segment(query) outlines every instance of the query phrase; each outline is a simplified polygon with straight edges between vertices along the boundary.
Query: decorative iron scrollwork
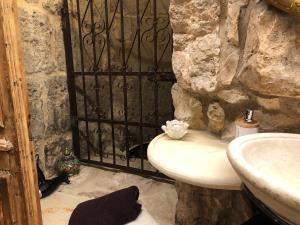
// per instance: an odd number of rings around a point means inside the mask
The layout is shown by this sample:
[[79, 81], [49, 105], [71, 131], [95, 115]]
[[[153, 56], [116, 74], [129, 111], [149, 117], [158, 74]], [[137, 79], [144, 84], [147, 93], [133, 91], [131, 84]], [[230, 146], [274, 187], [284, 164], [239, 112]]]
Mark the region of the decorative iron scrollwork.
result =
[[73, 134], [78, 138], [74, 140], [74, 150], [82, 162], [103, 166], [129, 170], [141, 173], [157, 176], [163, 176], [151, 168], [147, 161], [145, 142], [148, 142], [160, 133], [160, 124], [166, 120], [173, 118], [173, 109], [165, 106], [171, 103], [171, 87], [175, 80], [171, 63], [172, 49], [172, 31], [168, 14], [169, 0], [75, 0], [76, 4], [72, 13], [71, 24], [66, 23], [65, 32], [66, 46], [66, 54], [71, 55], [67, 65], [71, 68], [68, 74], [70, 89], [76, 91], [70, 105], [72, 112], [76, 113], [73, 124]]

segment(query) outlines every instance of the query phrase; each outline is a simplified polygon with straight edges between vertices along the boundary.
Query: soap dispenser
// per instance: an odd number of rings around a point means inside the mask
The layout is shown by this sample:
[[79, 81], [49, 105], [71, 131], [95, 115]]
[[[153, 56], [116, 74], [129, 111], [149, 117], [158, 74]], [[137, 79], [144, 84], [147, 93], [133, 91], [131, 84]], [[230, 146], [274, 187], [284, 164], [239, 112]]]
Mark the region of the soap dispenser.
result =
[[245, 135], [258, 133], [259, 129], [259, 123], [253, 119], [254, 113], [254, 111], [250, 109], [247, 109], [243, 117], [244, 118], [238, 118], [235, 123], [236, 127], [236, 137], [244, 136]]

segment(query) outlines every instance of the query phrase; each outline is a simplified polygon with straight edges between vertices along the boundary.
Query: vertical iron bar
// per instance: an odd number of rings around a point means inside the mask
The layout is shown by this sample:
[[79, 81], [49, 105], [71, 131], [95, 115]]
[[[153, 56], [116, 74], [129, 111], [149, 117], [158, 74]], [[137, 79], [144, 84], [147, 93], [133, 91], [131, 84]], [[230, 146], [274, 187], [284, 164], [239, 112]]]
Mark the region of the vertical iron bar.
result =
[[[76, 0], [77, 6], [80, 49], [80, 60], [81, 72], [77, 74], [82, 76], [84, 106], [84, 118], [80, 118], [85, 124], [86, 135], [83, 134], [83, 140], [87, 142], [87, 146], [88, 160], [82, 158], [80, 146], [80, 134], [79, 125], [78, 111], [76, 99], [76, 83], [74, 67], [74, 61], [72, 53], [72, 41], [70, 21], [68, 10], [68, 0], [64, 0], [63, 21], [64, 40], [66, 51], [66, 56], [68, 79], [68, 89], [70, 96], [70, 111], [72, 122], [73, 144], [76, 154], [83, 162], [94, 163], [115, 168], [120, 168], [138, 172], [145, 174], [150, 172], [145, 167], [145, 161], [143, 157], [145, 127], [150, 126], [144, 123], [143, 94], [144, 85], [142, 76], [146, 73], [150, 74], [154, 82], [154, 104], [155, 128], [157, 134], [159, 132], [160, 112], [158, 102], [160, 77], [159, 72], [159, 57], [160, 51], [159, 47], [160, 19], [157, 12], [158, 4], [158, 0], [148, 0], [145, 9], [140, 0], [136, 0], [136, 33], [129, 52], [126, 51], [126, 41], [125, 32], [127, 32], [126, 19], [125, 0], [117, 0], [112, 16], [109, 6], [110, 0], [102, 0], [105, 4], [105, 25], [107, 54], [108, 66], [103, 72], [99, 70], [97, 59], [98, 55], [97, 32], [98, 18], [96, 12], [98, 12], [102, 15], [103, 11], [99, 12], [97, 8], [96, 0], [86, 0], [84, 1]], [[138, 81], [138, 85], [139, 105], [140, 117], [134, 126], [138, 127], [139, 133], [137, 137], [140, 144], [140, 169], [133, 169], [127, 156], [127, 165], [123, 166], [117, 164], [116, 160], [115, 127], [120, 121], [114, 121], [113, 75], [116, 75], [123, 80], [124, 114], [124, 121], [121, 122], [125, 129], [126, 154], [129, 155], [129, 146], [130, 142], [129, 135], [129, 126], [133, 125], [128, 119], [128, 75], [133, 75]], [[143, 49], [142, 45], [144, 36], [143, 29], [143, 18], [149, 4], [151, 4], [153, 24], [152, 23], [153, 35], [153, 59], [152, 63], [153, 70], [143, 72], [143, 57], [142, 53]], [[112, 59], [112, 47], [110, 30], [114, 22], [120, 23], [121, 45], [120, 51], [121, 55], [122, 69], [115, 74]], [[108, 75], [110, 100], [111, 119], [105, 122], [101, 117], [101, 107], [100, 85], [102, 81], [99, 77], [103, 75]], [[113, 162], [105, 163], [102, 158], [104, 153], [101, 131], [102, 122], [111, 124], [111, 131], [113, 150]], [[87, 75], [94, 76], [97, 118], [89, 118], [89, 113], [88, 108], [89, 104], [88, 85]], [[134, 73], [128, 72], [128, 64], [131, 53], [137, 47], [137, 69]], [[89, 128], [91, 121], [97, 122], [99, 142], [94, 144], [90, 141], [91, 135]], [[92, 51], [93, 70], [89, 72], [85, 72], [86, 62], [85, 47]], [[93, 149], [98, 149], [100, 156], [100, 161], [94, 161], [91, 155]], [[92, 41], [91, 46], [86, 46], [85, 38], [91, 34]], [[90, 30], [86, 31], [89, 27], [89, 21], [86, 21], [86, 16], [89, 12], [92, 13], [88, 16], [92, 25]], [[84, 14], [79, 11], [84, 9], [79, 4], [87, 3]], [[114, 21], [116, 13], [120, 15], [120, 20]]]
[[103, 157], [102, 153], [103, 153], [101, 136], [102, 132], [101, 131], [100, 118], [101, 120], [100, 111], [100, 110], [99, 89], [100, 91], [99, 86], [98, 76], [96, 72], [97, 70], [97, 63], [96, 46], [95, 41], [96, 43], [95, 36], [96, 36], [95, 31], [94, 11], [93, 6], [94, 8], [94, 1], [92, 0], [90, 0], [91, 21], [92, 25], [92, 36], [93, 56], [93, 71], [95, 80], [95, 84], [96, 88], [95, 87], [96, 101], [96, 110], [98, 121], [97, 120], [98, 130], [98, 149], [100, 157], [100, 161], [102, 162], [103, 161]]
[[159, 128], [159, 122], [158, 101], [158, 73], [157, 75], [158, 67], [158, 48], [157, 41], [158, 43], [157, 37], [158, 33], [157, 32], [158, 19], [157, 18], [157, 0], [153, 0], [153, 34], [154, 54], [153, 58], [154, 68], [154, 78], [155, 86], [154, 90], [155, 106], [155, 117], [156, 131], [156, 135], [158, 134]]
[[86, 142], [87, 148], [88, 158], [90, 161], [90, 154], [89, 135], [89, 130], [88, 115], [87, 108], [86, 89], [86, 82], [84, 73], [85, 71], [83, 52], [82, 30], [81, 22], [80, 5], [80, 0], [78, 0], [76, 1], [77, 5], [78, 23], [79, 36], [80, 46], [80, 55], [81, 69], [82, 75], [81, 73], [82, 79], [83, 90], [84, 104], [84, 110], [85, 116], [86, 122], [85, 120], [86, 130]]
[[[141, 0], [136, 0], [137, 10], [137, 30], [138, 40], [137, 45], [138, 49], [138, 61], [139, 67], [138, 72], [141, 73], [142, 70], [141, 65], [142, 65], [141, 58], [141, 29], [140, 6], [139, 1]], [[143, 104], [142, 97], [143, 99], [142, 92], [142, 78], [141, 74], [139, 74], [139, 95], [140, 113], [140, 123], [139, 127], [140, 131], [140, 136], [141, 154], [143, 157], [143, 125], [142, 127], [143, 119]], [[141, 169], [144, 170], [144, 161], [142, 156], [141, 159]]]
[[[127, 87], [126, 68], [126, 62], [125, 47], [124, 28], [124, 15], [123, 0], [120, 0], [120, 7], [121, 27], [121, 32], [122, 58], [122, 64], [123, 80], [123, 84], [124, 104], [124, 109], [125, 129], [125, 135], [126, 155], [128, 156], [129, 154], [129, 146], [128, 137], [129, 139], [128, 130], [128, 111], [127, 92]], [[127, 167], [129, 167], [129, 157], [127, 157]]]
[[62, 25], [64, 42], [65, 50], [66, 65], [67, 73], [67, 80], [69, 97], [70, 111], [71, 122], [72, 134], [72, 143], [74, 152], [77, 157], [80, 158], [80, 142], [78, 124], [77, 116], [78, 118], [77, 105], [76, 92], [75, 85], [76, 87], [75, 80], [73, 58], [72, 40], [71, 33], [69, 13], [68, 0], [64, 0], [63, 4], [62, 13]]
[[[110, 102], [111, 118], [112, 122], [114, 119], [113, 102], [113, 91], [112, 87], [113, 83], [112, 82], [111, 65], [111, 61], [110, 42], [110, 30], [109, 19], [108, 14], [109, 16], [108, 5], [108, 0], [105, 0], [105, 14], [106, 26], [105, 24], [107, 43], [107, 49], [108, 67], [109, 77], [110, 95]], [[115, 166], [116, 162], [115, 141], [115, 136], [114, 125], [113, 123], [111, 124], [112, 132], [112, 137], [113, 155], [113, 163]]]

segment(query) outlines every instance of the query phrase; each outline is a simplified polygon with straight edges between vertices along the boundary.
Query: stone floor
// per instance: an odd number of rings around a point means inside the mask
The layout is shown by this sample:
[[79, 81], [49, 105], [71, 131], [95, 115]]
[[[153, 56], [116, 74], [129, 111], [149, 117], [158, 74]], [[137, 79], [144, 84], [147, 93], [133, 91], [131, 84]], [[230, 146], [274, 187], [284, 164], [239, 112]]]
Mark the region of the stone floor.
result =
[[88, 167], [82, 167], [80, 175], [72, 178], [70, 185], [61, 185], [55, 193], [41, 201], [44, 225], [67, 225], [71, 213], [78, 203], [93, 198], [98, 197], [123, 188], [133, 185], [139, 186], [140, 191], [140, 201], [159, 225], [174, 225], [176, 204], [177, 202], [177, 194], [174, 185], [158, 182], [153, 180], [130, 174], [118, 172], [114, 172]]

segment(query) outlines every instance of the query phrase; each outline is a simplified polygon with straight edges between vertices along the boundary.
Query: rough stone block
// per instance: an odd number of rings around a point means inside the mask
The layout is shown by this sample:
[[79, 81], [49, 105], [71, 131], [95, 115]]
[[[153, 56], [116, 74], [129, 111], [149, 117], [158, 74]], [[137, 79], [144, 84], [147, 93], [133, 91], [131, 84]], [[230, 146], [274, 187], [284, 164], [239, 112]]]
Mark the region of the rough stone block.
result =
[[178, 83], [186, 89], [197, 93], [201, 93], [214, 92], [217, 86], [217, 74], [219, 70], [220, 39], [217, 34], [213, 33], [202, 37], [198, 37], [193, 41], [182, 51], [175, 51], [173, 54], [173, 67]]
[[300, 119], [299, 115], [285, 114], [278, 112], [264, 112], [256, 109], [255, 114], [256, 120], [260, 122], [260, 130], [263, 132], [286, 132], [299, 133], [300, 131]]
[[65, 51], [65, 47], [64, 46], [62, 29], [60, 21], [59, 23], [54, 26], [54, 31], [55, 33], [54, 37], [56, 41], [55, 44], [54, 49], [54, 53], [56, 68], [57, 71], [66, 71]]
[[60, 134], [54, 135], [48, 138], [34, 141], [35, 151], [39, 154], [40, 162], [40, 166], [42, 169], [45, 175], [48, 179], [56, 176], [58, 172], [57, 167], [59, 162], [63, 155], [63, 153], [66, 148], [71, 149], [72, 149], [71, 133], [62, 133]]
[[172, 89], [173, 105], [174, 103], [175, 111], [175, 118], [187, 122], [190, 126], [190, 128], [195, 129], [201, 129], [205, 128], [204, 118], [202, 106], [201, 102], [199, 101], [195, 98], [191, 96], [177, 84], [175, 84]]
[[272, 9], [267, 6], [265, 2], [258, 2], [251, 11], [251, 13], [247, 33], [247, 38], [245, 47], [244, 62], [239, 78], [243, 85], [252, 90], [267, 95], [289, 97], [300, 97], [300, 78], [299, 74], [300, 66], [300, 56], [299, 52], [300, 46], [300, 24], [297, 19], [287, 14], [279, 13], [278, 10]]
[[47, 106], [45, 103], [47, 90], [44, 89], [45, 85], [45, 77], [32, 77], [28, 76], [27, 78], [27, 82], [29, 98], [30, 120], [30, 128], [31, 134], [33, 138], [39, 138], [43, 136], [45, 132], [46, 127], [45, 120], [45, 115], [47, 112]]
[[218, 97], [228, 103], [233, 104], [242, 104], [248, 101], [249, 101], [249, 97], [242, 91], [239, 89], [230, 89], [228, 90], [223, 90], [218, 92], [217, 95]]
[[42, 4], [43, 8], [49, 11], [50, 13], [55, 14], [60, 14], [60, 11], [62, 7], [62, 4], [63, 0], [42, 0]]
[[279, 98], [280, 106], [280, 111], [288, 115], [300, 116], [300, 99], [286, 98]]
[[70, 122], [69, 101], [69, 97], [67, 89], [67, 83], [65, 74], [61, 75], [56, 75], [58, 76], [53, 75], [48, 77], [47, 82], [48, 91], [47, 94], [48, 116], [47, 115], [48, 124], [48, 128], [50, 133], [60, 132], [64, 132], [70, 129]]
[[191, 34], [196, 37], [201, 36], [212, 33], [217, 30], [218, 30], [219, 24], [218, 24], [220, 12], [220, 5], [218, 1], [210, 0], [201, 1], [197, 0], [171, 0], [170, 9], [169, 8], [171, 22], [174, 33], [180, 33]]
[[222, 131], [223, 131], [225, 124], [225, 114], [224, 110], [220, 105], [219, 103], [213, 103], [208, 106], [207, 116], [208, 118], [208, 130], [209, 130], [214, 133], [219, 133]]
[[58, 132], [65, 132], [70, 129], [69, 114], [69, 108], [67, 88], [66, 79], [65, 75], [51, 76], [40, 76], [34, 75], [27, 78], [29, 92], [30, 114], [30, 127], [33, 139], [38, 139], [47, 137]]
[[225, 24], [226, 30], [226, 36], [228, 41], [233, 45], [237, 47], [239, 46], [240, 42], [239, 31], [240, 33], [240, 27], [239, 27], [241, 12], [241, 8], [245, 8], [248, 4], [249, 0], [229, 0], [228, 2], [227, 11], [226, 26]]
[[267, 98], [257, 97], [256, 102], [257, 100], [258, 105], [264, 108], [264, 109], [276, 111], [280, 110], [280, 102], [279, 98]]
[[53, 28], [50, 23], [49, 18], [44, 12], [35, 9], [27, 8], [26, 6], [20, 5], [19, 13], [21, 34], [22, 34], [22, 43], [26, 73], [29, 74], [41, 72], [48, 74], [55, 71], [56, 67], [54, 57], [52, 53], [51, 42], [53, 42]]
[[187, 184], [180, 182], [176, 182], [176, 189], [178, 196], [178, 200], [176, 214], [176, 225], [239, 225], [246, 221], [252, 216], [252, 212], [250, 207], [247, 202], [243, 197], [240, 191], [217, 190], [198, 187]]

